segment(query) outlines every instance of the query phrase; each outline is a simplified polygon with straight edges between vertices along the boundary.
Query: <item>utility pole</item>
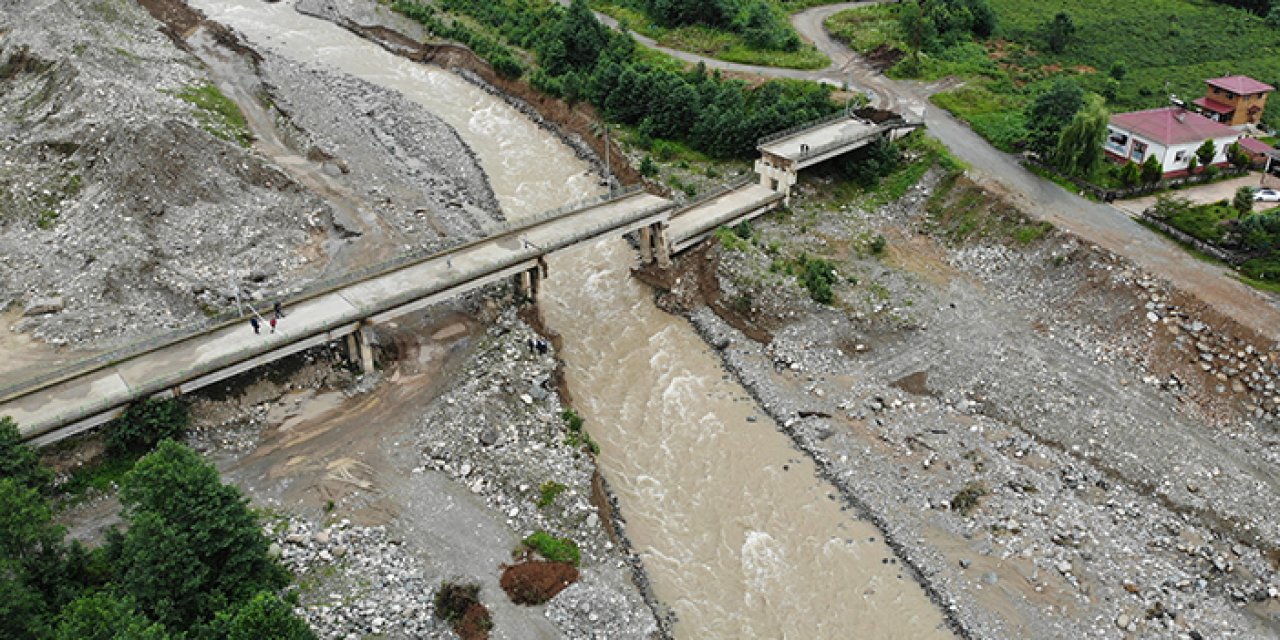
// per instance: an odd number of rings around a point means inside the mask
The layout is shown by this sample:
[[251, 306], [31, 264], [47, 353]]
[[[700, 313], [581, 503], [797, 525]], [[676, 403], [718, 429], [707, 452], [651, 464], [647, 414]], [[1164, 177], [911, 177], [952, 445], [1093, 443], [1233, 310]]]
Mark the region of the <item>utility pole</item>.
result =
[[604, 138], [606, 169], [606, 181], [608, 189], [608, 195], [611, 200], [613, 194], [612, 183], [612, 177], [610, 157], [609, 125], [606, 121], [602, 121], [602, 125], [604, 129]]

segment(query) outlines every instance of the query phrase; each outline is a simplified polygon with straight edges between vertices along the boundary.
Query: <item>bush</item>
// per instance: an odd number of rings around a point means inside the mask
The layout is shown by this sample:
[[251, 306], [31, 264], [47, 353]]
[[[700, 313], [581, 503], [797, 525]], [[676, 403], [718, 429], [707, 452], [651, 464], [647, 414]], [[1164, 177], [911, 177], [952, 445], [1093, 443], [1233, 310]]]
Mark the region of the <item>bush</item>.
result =
[[105, 427], [106, 447], [109, 454], [117, 456], [144, 453], [151, 450], [159, 442], [166, 439], [179, 439], [189, 426], [189, 414], [187, 405], [180, 400], [172, 399], [161, 400], [147, 399], [129, 406], [122, 416], [112, 421]]
[[567, 563], [577, 567], [580, 562], [580, 550], [574, 541], [568, 538], [557, 538], [544, 531], [538, 531], [523, 540], [523, 544], [549, 561]]
[[567, 489], [566, 485], [553, 481], [547, 481], [540, 486], [539, 491], [539, 497], [536, 503], [539, 508], [544, 508], [551, 505], [557, 497]]
[[804, 287], [809, 291], [811, 299], [822, 304], [831, 304], [834, 300], [834, 295], [831, 289], [836, 280], [835, 268], [831, 262], [821, 258], [811, 258], [806, 255], [802, 254], [799, 260], [801, 271], [800, 279]]
[[987, 491], [981, 483], [975, 482], [969, 482], [960, 490], [954, 495], [950, 501], [951, 509], [963, 516], [968, 516], [979, 504], [982, 497], [987, 495]]

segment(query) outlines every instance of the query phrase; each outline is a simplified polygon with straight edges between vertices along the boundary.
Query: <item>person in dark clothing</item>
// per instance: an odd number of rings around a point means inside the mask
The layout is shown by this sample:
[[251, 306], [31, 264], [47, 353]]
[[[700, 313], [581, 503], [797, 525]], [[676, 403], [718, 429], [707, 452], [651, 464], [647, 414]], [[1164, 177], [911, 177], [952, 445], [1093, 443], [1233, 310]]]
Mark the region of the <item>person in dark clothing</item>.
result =
[[546, 354], [549, 348], [549, 344], [544, 340], [540, 339], [536, 341], [536, 347], [539, 354]]
[[274, 304], [273, 309], [274, 315], [276, 319], [280, 319], [286, 316], [283, 314], [281, 304], [278, 300]]
[[256, 335], [260, 333], [260, 324], [258, 318], [255, 316], [250, 318], [250, 323]]

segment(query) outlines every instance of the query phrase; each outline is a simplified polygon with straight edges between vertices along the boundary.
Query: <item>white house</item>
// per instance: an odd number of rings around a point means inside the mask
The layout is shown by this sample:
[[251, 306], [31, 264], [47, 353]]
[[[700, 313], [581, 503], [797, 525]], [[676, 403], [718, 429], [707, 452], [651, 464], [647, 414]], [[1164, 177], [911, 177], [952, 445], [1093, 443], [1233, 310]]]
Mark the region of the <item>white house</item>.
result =
[[1216, 150], [1212, 164], [1222, 166], [1228, 164], [1227, 147], [1240, 139], [1240, 132], [1182, 107], [1165, 107], [1157, 109], [1117, 114], [1111, 117], [1104, 149], [1107, 155], [1115, 161], [1141, 163], [1153, 155], [1159, 159], [1163, 167], [1165, 177], [1173, 177], [1186, 174], [1189, 160], [1205, 140], [1213, 140]]

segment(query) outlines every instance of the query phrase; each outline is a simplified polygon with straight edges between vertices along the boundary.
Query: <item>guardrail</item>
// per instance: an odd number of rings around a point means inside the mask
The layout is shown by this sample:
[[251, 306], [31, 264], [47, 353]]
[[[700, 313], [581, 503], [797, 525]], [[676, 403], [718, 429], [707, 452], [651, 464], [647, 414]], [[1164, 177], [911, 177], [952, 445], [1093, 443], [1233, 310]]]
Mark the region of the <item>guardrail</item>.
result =
[[[628, 198], [644, 188], [639, 185], [634, 185], [612, 195], [602, 195], [578, 201], [529, 217], [497, 225], [482, 238], [460, 243], [443, 249], [422, 249], [409, 252], [386, 261], [351, 271], [336, 277], [314, 281], [304, 286], [296, 288], [289, 297], [281, 300], [283, 305], [293, 305], [359, 282], [399, 270], [427, 259], [434, 258], [547, 222], [553, 219], [608, 202]], [[0, 402], [5, 402], [57, 383], [75, 375], [81, 375], [107, 367], [119, 362], [190, 339], [247, 319], [250, 315], [236, 312], [226, 312], [202, 321], [190, 328], [168, 332], [129, 344], [110, 351], [81, 359], [35, 377], [0, 389]]]
[[691, 199], [682, 201], [677, 201], [681, 211], [682, 212], [720, 196], [724, 194], [738, 189], [747, 184], [755, 182], [755, 178], [750, 174], [740, 176], [727, 183], [722, 184], [702, 193]]

